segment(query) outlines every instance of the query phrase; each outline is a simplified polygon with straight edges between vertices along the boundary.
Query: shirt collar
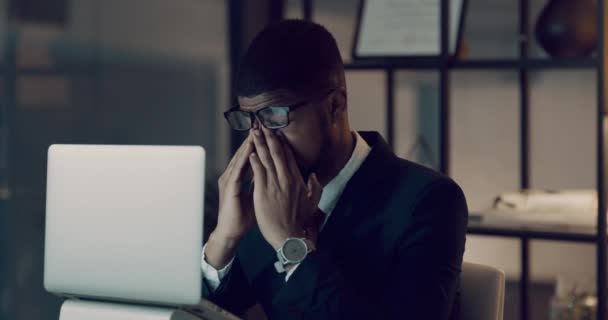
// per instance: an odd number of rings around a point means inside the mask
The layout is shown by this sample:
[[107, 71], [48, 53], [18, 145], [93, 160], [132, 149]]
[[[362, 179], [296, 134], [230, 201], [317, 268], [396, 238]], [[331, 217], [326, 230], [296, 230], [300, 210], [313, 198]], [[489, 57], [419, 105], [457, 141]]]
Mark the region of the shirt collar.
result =
[[371, 148], [363, 138], [355, 131], [353, 135], [355, 139], [355, 146], [351, 156], [347, 163], [341, 170], [323, 189], [320, 201], [318, 207], [322, 211], [327, 215], [325, 222], [326, 222], [328, 217], [334, 209], [348, 182], [362, 164], [367, 157], [371, 150]]

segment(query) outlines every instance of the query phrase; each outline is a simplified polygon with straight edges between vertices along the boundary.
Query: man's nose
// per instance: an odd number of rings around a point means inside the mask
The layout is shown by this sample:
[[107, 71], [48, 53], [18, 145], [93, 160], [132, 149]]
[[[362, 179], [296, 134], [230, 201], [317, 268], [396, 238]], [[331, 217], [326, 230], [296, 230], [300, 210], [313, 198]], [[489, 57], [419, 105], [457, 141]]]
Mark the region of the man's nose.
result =
[[262, 128], [260, 127], [261, 125], [258, 119], [256, 118], [258, 117], [254, 117], [252, 124], [252, 129], [258, 129]]

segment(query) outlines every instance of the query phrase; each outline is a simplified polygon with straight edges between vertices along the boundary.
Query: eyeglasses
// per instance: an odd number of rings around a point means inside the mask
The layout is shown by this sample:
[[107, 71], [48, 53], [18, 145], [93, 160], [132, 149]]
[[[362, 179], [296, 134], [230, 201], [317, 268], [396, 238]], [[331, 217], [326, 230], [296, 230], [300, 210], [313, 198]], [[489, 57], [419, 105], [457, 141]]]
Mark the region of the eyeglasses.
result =
[[[237, 106], [225, 112], [224, 116], [230, 126], [233, 130], [242, 131], [250, 130], [252, 128], [255, 118], [265, 127], [269, 129], [277, 129], [285, 127], [289, 124], [290, 119], [289, 117], [290, 111], [294, 110], [299, 107], [303, 106], [315, 100], [314, 98], [288, 106], [269, 106], [256, 111], [247, 111], [239, 110]], [[327, 95], [335, 90], [335, 88], [333, 88], [325, 92], [323, 96]]]
[[233, 130], [244, 131], [251, 129], [254, 121], [255, 116], [263, 126], [269, 129], [277, 129], [285, 127], [289, 124], [289, 115], [290, 111], [298, 107], [305, 105], [311, 101], [305, 101], [289, 106], [269, 106], [253, 112], [235, 109], [239, 107], [237, 107], [224, 113], [224, 116]]

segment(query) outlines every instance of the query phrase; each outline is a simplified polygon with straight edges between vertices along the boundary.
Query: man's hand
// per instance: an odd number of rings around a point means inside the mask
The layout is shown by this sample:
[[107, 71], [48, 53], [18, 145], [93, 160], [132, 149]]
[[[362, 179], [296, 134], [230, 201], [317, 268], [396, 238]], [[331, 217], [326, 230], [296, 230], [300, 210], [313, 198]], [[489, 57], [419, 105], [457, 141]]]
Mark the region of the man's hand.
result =
[[249, 156], [253, 151], [253, 145], [251, 133], [237, 151], [231, 160], [225, 171], [219, 179], [218, 183], [220, 200], [219, 201], [218, 223], [215, 229], [210, 236], [205, 253], [207, 262], [217, 269], [223, 268], [232, 258], [240, 239], [248, 232], [255, 222], [255, 218], [253, 211], [252, 195], [247, 191], [242, 190], [242, 186], [246, 170], [248, 166], [248, 160]]
[[[315, 243], [318, 225], [311, 229], [311, 223], [317, 219], [319, 213], [318, 204], [321, 196], [322, 188], [314, 173], [309, 176], [307, 183], [303, 180], [292, 151], [285, 138], [280, 132], [274, 132], [261, 126], [252, 130], [256, 151], [249, 156], [254, 175], [254, 210], [258, 225], [266, 241], [278, 251], [286, 239], [292, 237], [306, 237]], [[308, 236], [306, 230], [314, 233], [313, 237]]]

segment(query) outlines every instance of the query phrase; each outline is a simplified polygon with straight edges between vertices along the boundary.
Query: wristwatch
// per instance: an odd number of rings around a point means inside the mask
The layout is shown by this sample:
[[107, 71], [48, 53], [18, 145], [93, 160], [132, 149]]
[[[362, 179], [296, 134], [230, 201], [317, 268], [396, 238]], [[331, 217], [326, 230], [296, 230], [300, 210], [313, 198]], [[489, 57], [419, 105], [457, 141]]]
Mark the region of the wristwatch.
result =
[[308, 254], [309, 253], [315, 250], [314, 244], [309, 240], [305, 238], [287, 238], [283, 244], [277, 251], [277, 256], [278, 260], [274, 266], [278, 273], [286, 272], [285, 266], [292, 264], [297, 264], [303, 261]]

